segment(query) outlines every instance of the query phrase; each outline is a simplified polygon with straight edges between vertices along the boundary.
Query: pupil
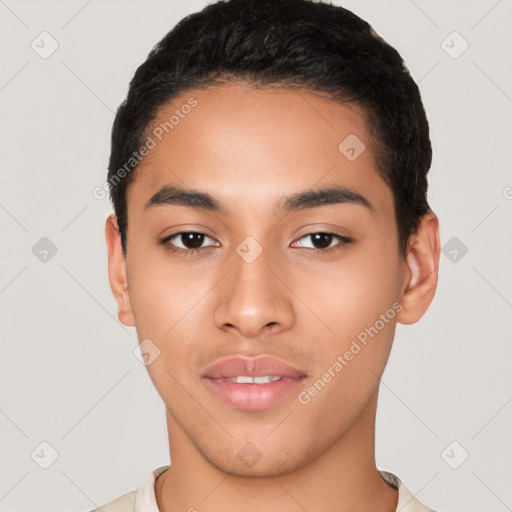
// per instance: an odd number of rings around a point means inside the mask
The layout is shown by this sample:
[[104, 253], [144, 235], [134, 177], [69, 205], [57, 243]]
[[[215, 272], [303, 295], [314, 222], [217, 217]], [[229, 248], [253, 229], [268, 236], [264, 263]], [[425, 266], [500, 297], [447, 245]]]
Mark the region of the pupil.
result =
[[200, 248], [202, 244], [204, 237], [204, 235], [200, 233], [186, 233], [181, 235], [182, 241], [184, 245], [188, 248], [193, 249]]
[[315, 247], [318, 248], [326, 248], [330, 246], [332, 239], [332, 235], [331, 235], [327, 233], [316, 233], [312, 235], [314, 245], [318, 243], [319, 242], [321, 247]]

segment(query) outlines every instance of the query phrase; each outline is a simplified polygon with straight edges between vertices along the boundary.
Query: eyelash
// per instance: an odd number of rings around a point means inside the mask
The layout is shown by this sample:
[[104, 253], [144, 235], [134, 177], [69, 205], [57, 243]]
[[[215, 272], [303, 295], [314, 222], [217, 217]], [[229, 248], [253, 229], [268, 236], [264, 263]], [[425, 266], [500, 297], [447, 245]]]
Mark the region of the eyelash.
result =
[[[305, 248], [316, 253], [329, 254], [337, 250], [340, 250], [349, 245], [354, 241], [350, 238], [326, 231], [321, 231], [304, 234], [299, 240], [312, 235], [321, 234], [329, 235], [339, 239], [340, 243], [326, 249]], [[179, 232], [169, 236], [160, 241], [160, 243], [173, 253], [181, 254], [187, 256], [192, 256], [208, 248], [209, 247], [204, 247], [193, 249], [185, 249], [177, 248], [170, 243], [170, 240], [184, 234], [194, 233], [209, 236], [204, 233], [196, 231], [187, 231], [183, 232]]]

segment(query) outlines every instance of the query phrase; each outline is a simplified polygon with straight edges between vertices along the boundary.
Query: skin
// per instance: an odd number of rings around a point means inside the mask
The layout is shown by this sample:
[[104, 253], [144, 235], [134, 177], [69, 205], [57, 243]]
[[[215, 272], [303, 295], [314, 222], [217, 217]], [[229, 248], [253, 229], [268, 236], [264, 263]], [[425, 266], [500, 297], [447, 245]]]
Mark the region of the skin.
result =
[[[124, 258], [115, 215], [105, 221], [110, 285], [118, 306], [118, 318], [124, 325], [136, 327], [139, 340], [150, 339], [161, 353], [146, 369], [165, 404], [172, 467], [156, 480], [155, 493], [161, 512], [237, 510], [247, 512], [278, 510], [285, 512], [396, 511], [398, 492], [380, 477], [375, 462], [375, 422], [379, 383], [390, 353], [397, 321], [407, 325], [418, 321], [432, 302], [437, 284], [440, 247], [438, 218], [428, 211], [410, 240], [407, 257], [400, 257], [392, 191], [379, 176], [363, 111], [357, 107], [339, 104], [304, 90], [255, 89], [242, 83], [227, 83], [205, 90], [188, 92], [162, 108], [154, 126], [166, 120], [193, 95], [199, 104], [143, 159], [127, 192], [128, 210], [127, 254]], [[212, 363], [236, 355], [254, 356], [262, 354], [274, 356], [309, 374], [299, 391], [307, 390], [349, 347], [360, 332], [372, 325], [396, 302], [402, 308], [368, 343], [308, 404], [300, 404], [295, 392], [265, 411], [240, 411], [218, 400], [200, 378]], [[335, 184], [343, 185], [368, 198], [374, 211], [356, 203], [326, 205], [286, 214], [280, 208], [282, 196]], [[144, 208], [150, 197], [165, 183], [211, 193], [225, 210], [224, 214], [174, 204]], [[204, 232], [203, 252], [190, 256], [171, 252], [168, 247], [187, 248], [179, 235], [164, 245], [158, 242], [173, 234], [192, 231]], [[337, 147], [350, 134], [356, 134], [367, 148], [355, 161], [349, 161]], [[313, 248], [323, 248], [307, 234], [330, 231], [354, 241], [344, 246], [333, 236], [330, 253], [313, 252]], [[250, 265], [236, 253], [236, 247], [249, 235], [261, 246], [262, 254]], [[261, 459], [249, 468], [236, 454], [250, 441], [258, 449]]]

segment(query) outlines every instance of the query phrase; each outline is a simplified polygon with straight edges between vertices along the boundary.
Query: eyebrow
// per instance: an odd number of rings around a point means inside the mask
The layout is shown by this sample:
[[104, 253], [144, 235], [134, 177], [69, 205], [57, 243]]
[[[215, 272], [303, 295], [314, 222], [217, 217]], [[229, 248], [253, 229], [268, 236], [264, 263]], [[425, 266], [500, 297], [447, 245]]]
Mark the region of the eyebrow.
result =
[[[356, 192], [344, 186], [336, 185], [297, 193], [281, 197], [281, 209], [288, 213], [300, 210], [309, 209], [327, 205], [340, 204], [352, 204], [362, 206], [373, 212], [374, 208], [367, 198]], [[145, 210], [156, 206], [177, 205], [220, 213], [227, 213], [221, 205], [213, 196], [208, 193], [196, 190], [187, 190], [175, 185], [168, 184], [161, 187], [149, 200], [145, 206]]]

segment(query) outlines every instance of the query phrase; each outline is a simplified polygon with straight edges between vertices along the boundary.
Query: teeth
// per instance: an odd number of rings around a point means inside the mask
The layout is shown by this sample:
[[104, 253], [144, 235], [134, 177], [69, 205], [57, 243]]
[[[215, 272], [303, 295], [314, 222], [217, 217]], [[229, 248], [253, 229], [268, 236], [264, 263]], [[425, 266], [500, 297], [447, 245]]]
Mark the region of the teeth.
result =
[[275, 376], [259, 376], [255, 377], [247, 376], [238, 376], [234, 378], [229, 378], [225, 380], [241, 384], [263, 384], [272, 382], [281, 379], [281, 377]]

